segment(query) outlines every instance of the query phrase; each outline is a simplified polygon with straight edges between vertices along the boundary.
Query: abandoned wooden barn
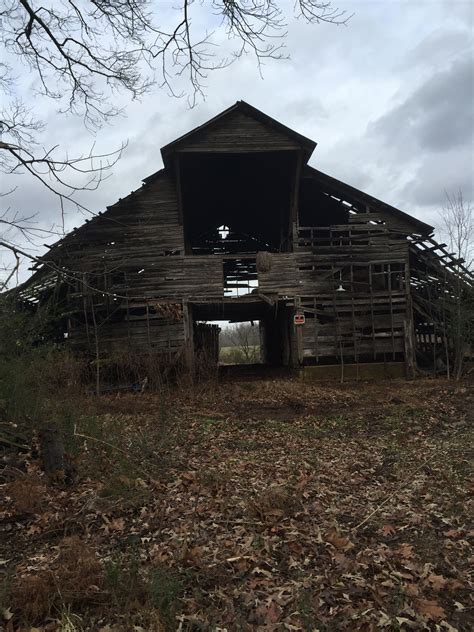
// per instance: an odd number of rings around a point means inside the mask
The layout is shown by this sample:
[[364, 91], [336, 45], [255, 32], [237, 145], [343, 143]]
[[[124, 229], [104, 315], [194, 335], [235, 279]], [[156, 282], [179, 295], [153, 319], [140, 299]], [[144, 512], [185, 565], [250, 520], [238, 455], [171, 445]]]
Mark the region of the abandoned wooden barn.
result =
[[34, 275], [17, 290], [22, 301], [40, 305], [53, 301], [59, 310], [57, 335], [76, 350], [108, 358], [120, 353], [147, 354], [192, 368], [203, 354], [217, 363], [216, 327], [208, 323], [215, 320], [260, 321], [263, 360], [269, 364], [287, 366], [400, 362], [409, 375], [413, 371], [418, 353], [436, 353], [436, 345], [442, 345], [440, 316], [432, 299], [447, 277], [455, 279], [461, 265], [432, 239], [433, 227], [307, 165], [316, 144], [241, 100], [222, 113], [161, 149], [164, 168], [145, 178], [141, 187], [54, 244], [36, 265]]

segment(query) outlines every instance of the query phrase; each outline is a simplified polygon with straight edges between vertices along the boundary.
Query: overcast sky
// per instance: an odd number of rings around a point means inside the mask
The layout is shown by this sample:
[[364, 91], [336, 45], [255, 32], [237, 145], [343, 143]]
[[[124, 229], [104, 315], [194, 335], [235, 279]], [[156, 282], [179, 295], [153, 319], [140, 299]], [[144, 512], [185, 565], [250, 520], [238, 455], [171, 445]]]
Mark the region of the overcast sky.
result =
[[[319, 143], [309, 164], [430, 223], [434, 223], [444, 200], [444, 191], [455, 192], [461, 188], [466, 199], [473, 201], [474, 109], [473, 37], [474, 3], [460, 0], [357, 1], [339, 2], [338, 6], [354, 14], [347, 27], [324, 24], [309, 26], [300, 21], [290, 22], [286, 46], [291, 59], [267, 62], [261, 79], [254, 61], [249, 55], [225, 70], [216, 71], [207, 81], [206, 99], [189, 110], [186, 101], [169, 98], [165, 91], [156, 90], [141, 101], [128, 104], [125, 117], [116, 119], [94, 137], [85, 130], [80, 119], [56, 114], [56, 104], [33, 101], [48, 123], [45, 141], [50, 145], [59, 144], [72, 155], [85, 151], [95, 140], [98, 150], [111, 150], [128, 140], [128, 146], [110, 178], [95, 192], [86, 195], [83, 200], [91, 209], [98, 212], [140, 186], [141, 180], [161, 167], [160, 147], [241, 99]], [[4, 203], [24, 213], [37, 212], [44, 227], [59, 219], [58, 203], [47, 192], [23, 177], [16, 180], [17, 191]], [[69, 213], [66, 218], [67, 230], [82, 223], [84, 216]], [[170, 8], [174, 4], [159, 2], [157, 6]], [[4, 178], [2, 189], [9, 184]]]

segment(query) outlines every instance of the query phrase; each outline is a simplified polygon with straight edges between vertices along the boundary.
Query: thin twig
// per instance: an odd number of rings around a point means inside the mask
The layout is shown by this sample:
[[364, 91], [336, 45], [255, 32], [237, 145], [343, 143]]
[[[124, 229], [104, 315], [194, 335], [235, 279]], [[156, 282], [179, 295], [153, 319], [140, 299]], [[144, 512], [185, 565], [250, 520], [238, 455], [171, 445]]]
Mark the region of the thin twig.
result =
[[367, 522], [401, 490], [409, 480], [429, 462], [436, 456], [436, 453], [432, 455], [407, 476], [402, 481], [394, 491], [381, 503], [369, 514], [358, 524], [352, 528], [352, 531], [356, 531]]

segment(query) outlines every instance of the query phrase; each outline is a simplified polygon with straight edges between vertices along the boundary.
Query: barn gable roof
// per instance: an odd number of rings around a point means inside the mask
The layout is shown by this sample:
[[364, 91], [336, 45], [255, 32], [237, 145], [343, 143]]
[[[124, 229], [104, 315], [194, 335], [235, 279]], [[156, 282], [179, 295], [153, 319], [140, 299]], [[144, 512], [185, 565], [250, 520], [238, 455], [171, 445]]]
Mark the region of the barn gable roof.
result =
[[[316, 147], [316, 142], [294, 131], [258, 109], [241, 100], [211, 119], [168, 144], [161, 149], [163, 160], [165, 165], [169, 164], [172, 156], [175, 152], [182, 151], [245, 152], [292, 149], [302, 149], [306, 162]], [[238, 129], [236, 133], [232, 133], [230, 128]]]

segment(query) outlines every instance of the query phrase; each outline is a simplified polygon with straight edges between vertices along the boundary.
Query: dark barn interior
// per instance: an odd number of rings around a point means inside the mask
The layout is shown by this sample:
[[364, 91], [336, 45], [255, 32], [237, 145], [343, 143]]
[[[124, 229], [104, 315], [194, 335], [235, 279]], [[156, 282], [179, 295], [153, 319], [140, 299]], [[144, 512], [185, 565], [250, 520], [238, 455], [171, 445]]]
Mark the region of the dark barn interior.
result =
[[[296, 151], [281, 152], [233, 153], [212, 154], [206, 153], [183, 153], [179, 159], [183, 220], [186, 250], [187, 254], [243, 254], [261, 251], [280, 252], [290, 249], [290, 210], [292, 190], [297, 161]], [[231, 232], [226, 239], [221, 239], [217, 229], [226, 225]]]

